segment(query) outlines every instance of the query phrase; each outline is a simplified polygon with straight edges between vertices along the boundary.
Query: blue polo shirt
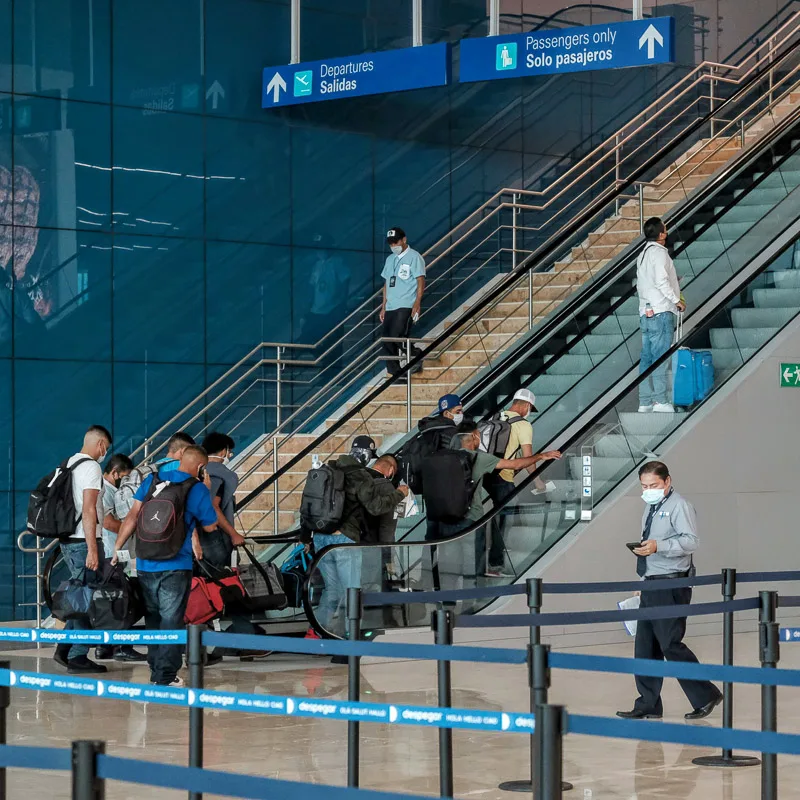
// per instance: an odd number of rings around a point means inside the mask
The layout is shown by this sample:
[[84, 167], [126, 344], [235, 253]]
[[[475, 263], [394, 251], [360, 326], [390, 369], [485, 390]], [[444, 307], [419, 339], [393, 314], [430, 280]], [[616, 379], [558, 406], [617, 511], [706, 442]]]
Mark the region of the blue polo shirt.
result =
[[[153, 560], [137, 558], [137, 572], [160, 572], [192, 569], [193, 556], [192, 549], [192, 534], [197, 524], [208, 526], [218, 521], [208, 488], [202, 483], [198, 483], [188, 492], [185, 509], [186, 538], [178, 554], [170, 560]], [[159, 471], [159, 479], [179, 484], [190, 479], [190, 475], [174, 468]], [[143, 503], [153, 481], [153, 475], [149, 475], [142, 483], [133, 498]]]
[[408, 246], [405, 251], [398, 256], [390, 254], [386, 260], [384, 268], [381, 274], [385, 281], [386, 289], [386, 310], [390, 311], [405, 308], [411, 309], [416, 299], [417, 291], [417, 278], [425, 276], [425, 263], [423, 257], [416, 251]]

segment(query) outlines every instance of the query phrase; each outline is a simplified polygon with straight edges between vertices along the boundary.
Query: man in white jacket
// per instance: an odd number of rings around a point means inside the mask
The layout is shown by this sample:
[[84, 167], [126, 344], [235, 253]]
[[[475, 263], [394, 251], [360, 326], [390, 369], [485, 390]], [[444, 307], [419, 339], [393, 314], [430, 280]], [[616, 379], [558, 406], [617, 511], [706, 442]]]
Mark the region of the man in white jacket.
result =
[[[673, 341], [676, 315], [686, 309], [681, 297], [678, 279], [674, 265], [666, 247], [667, 227], [660, 218], [654, 217], [647, 220], [644, 226], [644, 234], [647, 241], [637, 263], [637, 284], [642, 345], [640, 363], [641, 375], [669, 349]], [[639, 412], [674, 412], [674, 406], [669, 402], [667, 379], [667, 365], [666, 361], [639, 384]]]

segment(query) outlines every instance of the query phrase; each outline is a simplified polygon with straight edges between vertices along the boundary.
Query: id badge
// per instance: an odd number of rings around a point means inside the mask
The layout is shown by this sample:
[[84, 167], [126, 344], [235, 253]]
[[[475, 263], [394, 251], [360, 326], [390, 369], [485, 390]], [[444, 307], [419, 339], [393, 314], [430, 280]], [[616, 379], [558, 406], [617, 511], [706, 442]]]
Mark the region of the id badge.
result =
[[391, 276], [389, 284], [389, 288], [395, 288], [396, 286], [396, 280], [397, 280], [396, 276]]

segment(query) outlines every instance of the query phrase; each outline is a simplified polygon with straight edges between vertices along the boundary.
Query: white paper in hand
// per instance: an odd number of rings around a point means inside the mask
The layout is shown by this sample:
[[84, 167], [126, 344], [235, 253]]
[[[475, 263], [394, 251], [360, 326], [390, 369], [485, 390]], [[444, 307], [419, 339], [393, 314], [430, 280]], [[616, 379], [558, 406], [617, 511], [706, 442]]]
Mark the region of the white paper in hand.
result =
[[409, 490], [408, 495], [396, 506], [394, 515], [396, 519], [405, 518], [418, 515], [419, 513], [419, 508], [414, 494]]
[[[619, 610], [634, 610], [640, 608], [640, 596], [634, 596], [617, 603]], [[637, 628], [637, 621], [633, 620], [627, 620], [623, 623], [627, 631], [630, 636], [635, 636]]]

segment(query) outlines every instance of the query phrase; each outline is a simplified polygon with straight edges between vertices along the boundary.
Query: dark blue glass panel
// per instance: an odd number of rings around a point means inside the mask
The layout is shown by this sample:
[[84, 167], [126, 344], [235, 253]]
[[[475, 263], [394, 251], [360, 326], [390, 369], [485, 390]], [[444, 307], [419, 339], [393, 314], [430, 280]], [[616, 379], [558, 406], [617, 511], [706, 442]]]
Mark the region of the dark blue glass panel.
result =
[[206, 159], [207, 182], [206, 189], [206, 231], [208, 238], [289, 244], [291, 232], [291, 204], [289, 128], [276, 120], [260, 124], [234, 120], [209, 118], [206, 123], [207, 154]]
[[261, 245], [208, 242], [207, 247], [208, 330], [207, 359], [210, 363], [236, 363], [262, 341], [286, 342], [291, 340], [291, 308], [290, 251], [286, 248]]
[[295, 248], [293, 255], [293, 284], [295, 288], [293, 298], [294, 342], [316, 343], [373, 293], [373, 253], [339, 250], [321, 247], [313, 249]]
[[111, 167], [110, 108], [102, 105], [72, 102], [49, 98], [21, 97], [15, 98], [14, 174], [15, 190], [18, 200], [14, 213], [14, 224], [99, 231], [111, 229]]
[[200, 112], [202, 108], [203, 79], [202, 74], [202, 59], [203, 3], [196, 0], [113, 0], [113, 24], [114, 46], [113, 56], [114, 78], [113, 97], [115, 103], [135, 106], [144, 109], [144, 113], [157, 115], [166, 111], [182, 110], [189, 112]]
[[519, 185], [522, 178], [522, 154], [506, 151], [497, 151], [460, 148], [454, 154], [452, 188], [453, 220], [456, 224], [475, 210], [498, 191], [504, 188]]
[[421, 252], [451, 230], [450, 199], [450, 148], [416, 143], [379, 140], [375, 142], [376, 166], [375, 195], [375, 248], [377, 253], [389, 255], [384, 233], [396, 224], [402, 227], [408, 235], [410, 245]]
[[289, 14], [288, 5], [254, 0], [206, 0], [205, 9], [207, 34], [205, 45], [206, 68], [205, 73], [206, 98], [205, 107], [208, 114], [242, 118], [263, 119], [267, 113], [261, 107], [262, 69], [267, 66], [284, 64], [290, 61]]
[[15, 490], [30, 491], [41, 477], [66, 458], [80, 450], [86, 429], [93, 423], [111, 427], [112, 372], [110, 363], [51, 361], [17, 359], [15, 363], [14, 388], [15, 416]]
[[110, 27], [109, 0], [14, 0], [14, 90], [19, 93], [34, 94], [59, 94], [74, 99], [108, 102], [110, 98]]
[[113, 255], [114, 289], [113, 314], [114, 358], [121, 361], [202, 363], [204, 358], [205, 324], [203, 250], [203, 242], [175, 239], [159, 239], [152, 237], [114, 236]]
[[24, 245], [16, 242], [19, 236], [26, 243], [32, 234], [37, 235], [35, 254], [30, 263], [24, 280], [15, 285], [15, 355], [22, 358], [108, 360], [111, 355], [111, 313], [112, 299], [111, 266], [112, 240], [110, 236], [65, 230], [17, 228], [15, 232], [15, 249], [22, 250]]
[[139, 109], [114, 108], [114, 175], [113, 196], [114, 228], [118, 233], [152, 235], [201, 236], [203, 231], [203, 121], [201, 117], [179, 114], [149, 114]]
[[115, 451], [130, 453], [169, 420], [176, 413], [203, 391], [205, 371], [203, 365], [169, 364], [142, 364], [116, 363], [114, 369], [115, 381], [114, 404]]
[[12, 40], [11, 22], [12, 16], [12, 0], [0, 0], [0, 90], [10, 91], [12, 87], [12, 77], [11, 62]]
[[333, 246], [364, 250], [372, 250], [373, 223], [372, 212], [373, 184], [373, 159], [371, 137], [331, 131], [308, 129], [295, 129], [292, 136], [293, 214], [294, 244], [313, 246], [315, 236], [324, 235], [332, 240]]
[[0, 491], [6, 491], [12, 489], [13, 467], [12, 434], [13, 429], [12, 378], [11, 359], [0, 359]]
[[[15, 529], [13, 525], [13, 509], [12, 496], [10, 492], [2, 491], [0, 495], [0, 620], [7, 621], [14, 619], [14, 574], [19, 572], [15, 563], [22, 554], [16, 549], [16, 540]], [[35, 580], [28, 581], [33, 585], [35, 591]]]

